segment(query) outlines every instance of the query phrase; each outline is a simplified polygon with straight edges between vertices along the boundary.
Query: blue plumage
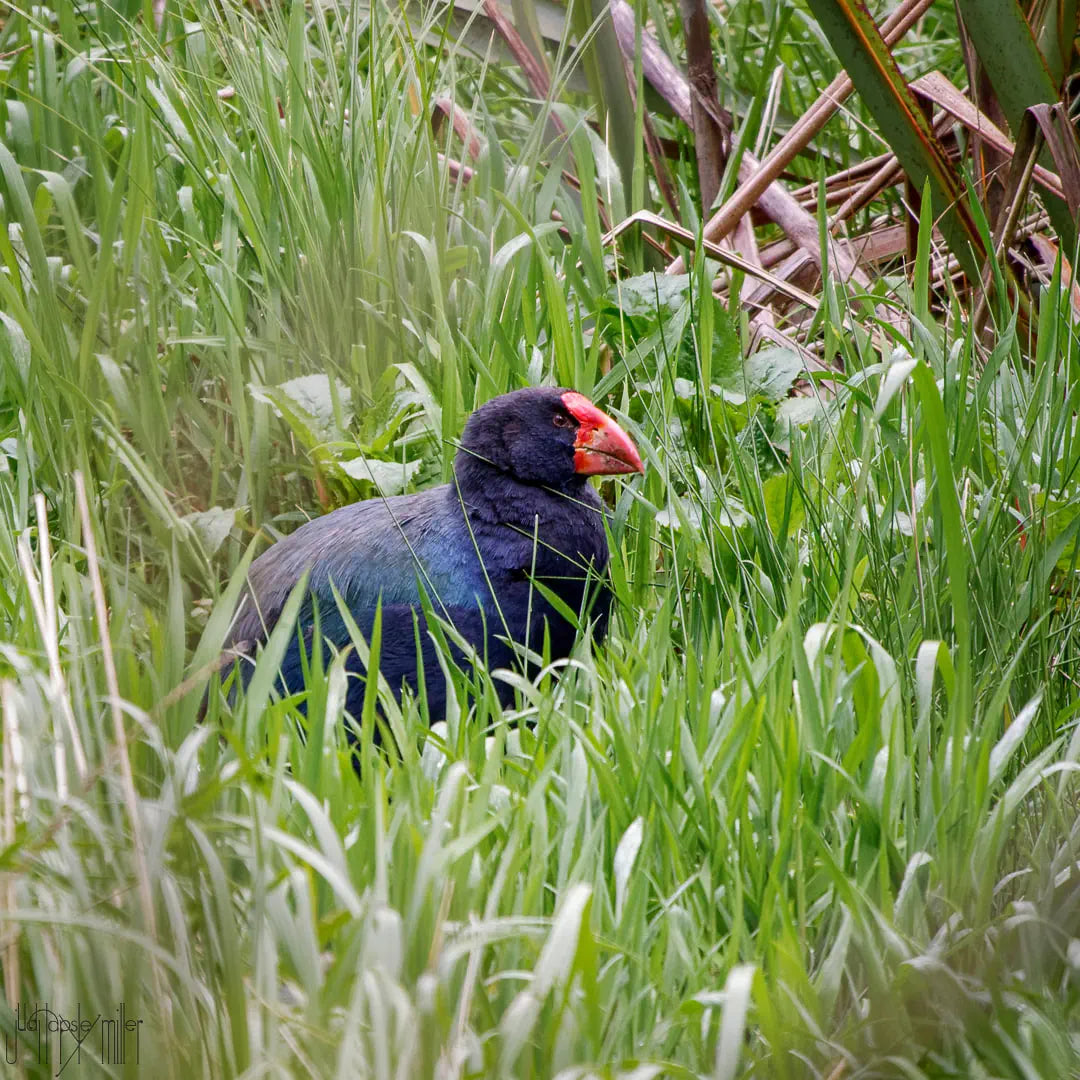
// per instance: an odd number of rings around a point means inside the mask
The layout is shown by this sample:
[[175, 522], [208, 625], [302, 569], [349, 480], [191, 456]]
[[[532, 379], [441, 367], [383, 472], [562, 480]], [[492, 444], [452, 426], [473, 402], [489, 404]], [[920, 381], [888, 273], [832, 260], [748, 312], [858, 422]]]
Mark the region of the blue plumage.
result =
[[[308, 523], [261, 555], [250, 568], [249, 586], [226, 644], [243, 651], [266, 639], [296, 583], [309, 572], [309, 595], [299, 615], [300, 633], [291, 644], [282, 665], [282, 682], [292, 692], [303, 687], [300, 637], [310, 648], [314, 602], [318, 607], [320, 632], [327, 649], [347, 647], [350, 639], [332, 594], [333, 583], [365, 637], [370, 635], [376, 607], [382, 602], [381, 671], [395, 691], [419, 685], [414, 618], [419, 619], [420, 656], [432, 720], [445, 710], [445, 683], [420, 605], [421, 586], [438, 616], [451, 623], [493, 668], [514, 665], [515, 651], [506, 638], [540, 651], [547, 629], [553, 657], [566, 656], [576, 631], [533, 584], [539, 581], [576, 614], [586, 608], [587, 588], [593, 583], [588, 615], [595, 620], [597, 638], [605, 633], [610, 597], [607, 589], [594, 587], [608, 562], [602, 504], [587, 480], [589, 474], [640, 470], [640, 458], [621, 429], [583, 398], [566, 390], [530, 389], [495, 398], [470, 417], [455, 464], [453, 482], [415, 495], [373, 499], [348, 506]], [[358, 717], [363, 699], [363, 678], [350, 678], [346, 708]], [[364, 674], [354, 652], [346, 662], [351, 676]], [[467, 667], [466, 657], [453, 647], [452, 660]]]

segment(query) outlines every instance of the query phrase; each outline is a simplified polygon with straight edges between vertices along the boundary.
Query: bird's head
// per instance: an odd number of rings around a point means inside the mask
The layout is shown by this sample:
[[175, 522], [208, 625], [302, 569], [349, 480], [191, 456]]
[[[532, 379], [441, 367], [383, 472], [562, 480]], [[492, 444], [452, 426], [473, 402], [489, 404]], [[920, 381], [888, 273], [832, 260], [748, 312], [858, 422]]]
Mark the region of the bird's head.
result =
[[520, 482], [561, 489], [588, 476], [644, 472], [643, 462], [633, 442], [617, 423], [581, 394], [562, 388], [527, 388], [496, 397], [474, 412], [465, 426], [456, 466], [460, 478], [463, 469], [471, 472], [481, 463], [510, 474]]

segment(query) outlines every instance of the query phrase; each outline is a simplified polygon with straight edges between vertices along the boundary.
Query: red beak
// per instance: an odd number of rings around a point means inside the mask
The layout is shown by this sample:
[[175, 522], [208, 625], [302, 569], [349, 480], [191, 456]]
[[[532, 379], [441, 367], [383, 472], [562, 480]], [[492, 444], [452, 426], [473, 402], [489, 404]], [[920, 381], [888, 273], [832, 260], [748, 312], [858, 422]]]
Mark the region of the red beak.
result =
[[598, 475], [644, 473], [644, 466], [635, 445], [619, 425], [580, 393], [568, 392], [562, 395], [562, 401], [569, 412], [580, 424], [575, 444], [574, 464], [575, 472], [584, 475]]

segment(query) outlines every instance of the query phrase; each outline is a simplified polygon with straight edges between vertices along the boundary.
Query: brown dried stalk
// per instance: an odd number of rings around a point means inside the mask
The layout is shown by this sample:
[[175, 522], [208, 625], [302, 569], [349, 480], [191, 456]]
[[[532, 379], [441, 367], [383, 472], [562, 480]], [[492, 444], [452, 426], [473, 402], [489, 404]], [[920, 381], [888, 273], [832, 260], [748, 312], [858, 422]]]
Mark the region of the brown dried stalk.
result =
[[442, 129], [445, 120], [449, 120], [455, 133], [464, 145], [468, 157], [474, 161], [478, 160], [483, 150], [483, 144], [476, 132], [467, 113], [448, 96], [441, 96], [434, 101], [431, 121], [433, 134], [437, 137]]
[[[931, 72], [912, 82], [911, 89], [916, 95], [932, 102], [961, 123], [966, 128], [1007, 159], [1011, 160], [1015, 153], [1015, 145], [985, 113], [980, 110], [940, 72]], [[1060, 177], [1036, 163], [1033, 174], [1034, 180], [1051, 193], [1067, 201], [1067, 196]]]
[[[779, 183], [769, 183], [756, 200], [769, 217], [781, 227], [799, 247], [805, 248], [820, 262], [822, 257], [817, 223], [799, 204], [797, 200]], [[643, 69], [650, 82], [687, 124], [692, 126], [690, 87], [685, 75], [675, 66], [652, 36], [641, 30], [641, 37]], [[636, 33], [633, 11], [625, 0], [611, 0], [609, 5], [620, 46], [632, 56]], [[868, 287], [869, 282], [844, 244], [838, 242], [830, 245], [829, 258], [841, 279], [854, 278], [862, 287]], [[750, 153], [743, 152], [738, 175], [742, 183], [759, 165]], [[685, 272], [685, 262], [680, 256], [669, 266], [667, 272], [671, 274]], [[726, 234], [737, 222], [737, 218], [721, 235]], [[705, 238], [712, 241], [717, 237], [707, 233]]]
[[[707, 239], [714, 240], [730, 231], [738, 220], [757, 202], [772, 216], [762, 197], [774, 187], [777, 178], [783, 170], [808, 144], [852, 91], [853, 87], [849, 76], [843, 75], [834, 80], [815, 103], [780, 141], [760, 164], [744, 152], [743, 163], [750, 166], [739, 170], [739, 186], [728, 201], [717, 211], [705, 226], [704, 234]], [[905, 0], [881, 26], [886, 43], [890, 46], [898, 42], [930, 6], [933, 0]], [[684, 268], [680, 260], [671, 266], [672, 272], [682, 272]], [[834, 261], [844, 277], [842, 261], [838, 262], [834, 255]]]
[[[537, 97], [542, 101], [548, 100], [551, 86], [550, 79], [542, 63], [533, 53], [506, 15], [502, 12], [497, 0], [483, 0], [484, 10], [506, 43]], [[559, 134], [566, 134], [565, 126], [554, 111], [548, 110], [548, 120]]]
[[[725, 265], [741, 271], [751, 277], [769, 282], [776, 292], [814, 311], [819, 307], [818, 299], [736, 254], [706, 240], [702, 247], [708, 256]], [[634, 226], [648, 226], [671, 237], [686, 246], [695, 247], [696, 239], [694, 233], [649, 211], [642, 210], [630, 216], [611, 229], [601, 240], [606, 246]]]
[[727, 158], [732, 126], [732, 116], [721, 114], [717, 93], [717, 85], [708, 20], [704, 0], [679, 0], [687, 51], [688, 79], [691, 91], [690, 107], [702, 207], [704, 211], [711, 206], [718, 192]]

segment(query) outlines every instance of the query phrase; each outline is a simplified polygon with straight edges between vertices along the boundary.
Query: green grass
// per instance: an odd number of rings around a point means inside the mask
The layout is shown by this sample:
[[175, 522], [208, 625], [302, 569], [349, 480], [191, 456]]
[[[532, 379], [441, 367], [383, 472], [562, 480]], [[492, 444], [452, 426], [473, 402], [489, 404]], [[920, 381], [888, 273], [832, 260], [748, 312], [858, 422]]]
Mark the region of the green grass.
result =
[[[0, 703], [3, 715], [0, 953], [7, 1002], [141, 1018], [139, 1060], [102, 1068], [95, 1034], [84, 1075], [237, 1076], [1066, 1077], [1080, 1069], [1077, 793], [1078, 337], [1060, 281], [1042, 292], [1035, 338], [1001, 308], [993, 350], [974, 343], [958, 306], [934, 311], [898, 278], [881, 283], [909, 331], [876, 351], [874, 310], [830, 285], [809, 337], [844, 373], [794, 399], [792, 355], [742, 364], [747, 335], [694, 276], [663, 297], [636, 245], [605, 264], [593, 194], [633, 211], [632, 185], [594, 169], [579, 199], [548, 159], [534, 109], [508, 73], [427, 45], [396, 9], [290, 5], [259, 12], [232, 2], [169, 9], [156, 36], [149, 5], [13, 8], [1, 27], [0, 560]], [[545, 379], [604, 396], [647, 455], [647, 476], [609, 485], [617, 613], [605, 648], [581, 647], [558, 681], [521, 682], [518, 708], [501, 714], [486, 672], [432, 735], [414, 705], [385, 707], [402, 755], [379, 752], [364, 726], [359, 781], [345, 754], [342, 664], [312, 675], [304, 741], [293, 702], [274, 698], [272, 656], [233, 707], [213, 693], [206, 724], [196, 716], [253, 540], [373, 490], [360, 458], [418, 489], [445, 477], [465, 415], [495, 393]], [[742, 116], [761, 108], [774, 55], [792, 64], [778, 125], [835, 73], [805, 14], [788, 9], [773, 42], [766, 13], [749, 3], [729, 20], [725, 94]], [[438, 154], [461, 157], [458, 143], [431, 136], [432, 99], [451, 90], [489, 143], [471, 184], [455, 185]], [[878, 152], [854, 104], [818, 144], [835, 161]], [[947, 4], [926, 23], [919, 62], [960, 63]], [[17, 1052], [26, 1076], [48, 1073], [25, 1032]], [[16, 1014], [0, 1007], [0, 1028], [15, 1048]], [[583, 146], [585, 110], [562, 114]]]

